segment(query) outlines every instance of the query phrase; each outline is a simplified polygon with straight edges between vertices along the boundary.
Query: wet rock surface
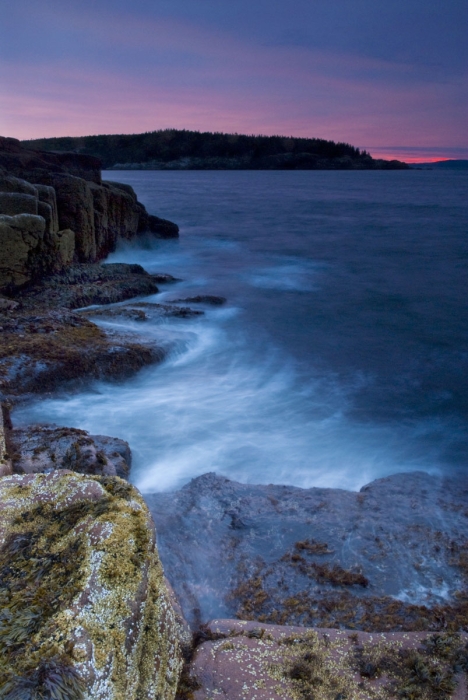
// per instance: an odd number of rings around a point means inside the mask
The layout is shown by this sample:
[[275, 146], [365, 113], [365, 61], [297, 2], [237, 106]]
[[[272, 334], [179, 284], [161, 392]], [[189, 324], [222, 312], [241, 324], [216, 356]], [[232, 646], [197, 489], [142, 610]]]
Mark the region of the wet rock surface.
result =
[[357, 493], [333, 489], [243, 485], [211, 473], [195, 479], [178, 492], [145, 495], [157, 525], [160, 551], [167, 575], [178, 596], [185, 614], [193, 627], [213, 617], [233, 617], [270, 623], [371, 630], [437, 630], [466, 628], [468, 621], [468, 487], [463, 479], [439, 479], [420, 472], [396, 475], [373, 482]]
[[128, 318], [138, 321], [156, 320], [167, 318], [188, 318], [203, 315], [204, 311], [195, 310], [188, 307], [183, 307], [170, 304], [162, 304], [150, 302], [131, 302], [124, 305], [94, 309], [83, 312], [83, 314], [91, 318], [106, 318], [110, 319], [119, 317]]
[[116, 303], [134, 297], [154, 294], [158, 292], [158, 288], [152, 275], [146, 272], [140, 265], [134, 264], [114, 263], [116, 264], [78, 264], [72, 265], [59, 274], [49, 276], [21, 293], [22, 303], [27, 306], [40, 304], [49, 308], [62, 307], [72, 309], [93, 305], [108, 304]]
[[156, 697], [171, 700], [175, 695], [181, 663], [178, 633], [155, 544], [152, 520], [139, 493], [126, 482], [115, 477], [92, 477], [59, 470], [51, 474], [4, 476], [0, 482], [0, 697], [5, 698], [66, 698], [70, 700], [142, 700]]
[[[102, 329], [89, 319], [103, 320], [123, 317], [138, 320], [156, 320], [168, 317], [185, 318], [202, 314], [203, 312], [180, 306], [136, 301], [124, 306], [102, 307], [79, 313], [74, 309], [90, 305], [118, 303], [131, 298], [155, 294], [158, 290], [154, 277], [146, 272], [141, 265], [107, 264], [73, 264], [60, 273], [48, 276], [36, 283], [16, 292], [14, 297], [0, 296], [0, 330], [2, 337], [0, 348], [0, 399], [16, 400], [30, 394], [55, 392], [62, 385], [77, 386], [92, 379], [108, 379], [123, 378], [154, 362], [159, 362], [166, 356], [167, 348], [150, 339], [141, 340], [133, 335], [110, 328]], [[161, 283], [175, 281], [171, 276], [160, 273], [157, 277]]]
[[298, 627], [268, 625], [230, 620], [214, 620], [202, 630], [206, 640], [197, 649], [181, 684], [179, 699], [206, 700], [221, 697], [227, 700], [388, 700], [398, 698], [421, 700], [465, 700], [468, 696], [466, 682], [468, 667], [467, 635], [432, 635], [425, 633], [353, 633], [331, 629], [309, 629]]
[[131, 452], [128, 443], [123, 440], [106, 436], [92, 435], [83, 430], [52, 425], [32, 425], [22, 428], [16, 428], [9, 431], [10, 455], [13, 470], [15, 474], [47, 473], [57, 470], [64, 469], [84, 474], [108, 476], [118, 476], [122, 478], [128, 478], [131, 466]]
[[0, 309], [0, 326], [2, 330], [2, 342], [0, 346], [0, 398], [17, 400], [31, 394], [43, 394], [52, 392], [65, 385], [76, 386], [91, 379], [108, 378], [123, 378], [151, 363], [163, 359], [165, 352], [162, 348], [135, 342], [133, 337], [104, 331], [79, 314], [63, 308], [52, 310], [42, 307], [24, 308], [20, 306], [14, 309]]
[[176, 282], [181, 281], [180, 279], [166, 273], [154, 273], [156, 274], [152, 274], [152, 276], [154, 280], [157, 284], [172, 283]]

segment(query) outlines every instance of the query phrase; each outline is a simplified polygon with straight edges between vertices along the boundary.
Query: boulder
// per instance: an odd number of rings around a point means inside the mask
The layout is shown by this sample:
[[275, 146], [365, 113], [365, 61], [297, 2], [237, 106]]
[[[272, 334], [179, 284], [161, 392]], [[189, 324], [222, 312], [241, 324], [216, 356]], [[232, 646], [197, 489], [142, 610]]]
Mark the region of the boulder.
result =
[[188, 671], [182, 680], [181, 689], [193, 700], [210, 700], [218, 697], [227, 700], [355, 700], [407, 698], [418, 698], [428, 700], [467, 700], [466, 675], [468, 668], [466, 653], [467, 635], [432, 635], [425, 633], [376, 633], [350, 632], [333, 629], [310, 629], [298, 627], [267, 625], [231, 620], [214, 620], [202, 629], [198, 639], [205, 640], [197, 649]]
[[23, 428], [16, 428], [9, 431], [9, 439], [13, 473], [21, 474], [48, 473], [54, 470], [65, 469], [84, 474], [111, 476], [128, 477], [131, 465], [131, 453], [128, 443], [117, 438], [89, 435], [85, 430], [51, 425], [30, 425]]
[[41, 264], [40, 255], [45, 229], [45, 220], [41, 216], [26, 214], [21, 214], [13, 216], [0, 216], [0, 290], [6, 290], [24, 285], [34, 277]]
[[130, 195], [135, 203], [137, 202], [137, 197], [133, 187], [125, 183], [121, 183], [116, 181], [105, 180], [107, 181], [103, 181], [103, 185], [108, 185], [113, 188], [123, 191]]
[[69, 700], [145, 700], [152, 698], [171, 700], [175, 697], [181, 666], [181, 658], [177, 627], [165, 584], [163, 572], [156, 548], [153, 523], [140, 494], [126, 482], [116, 477], [92, 477], [62, 471], [49, 474], [6, 476], [0, 480], [0, 683], [1, 698], [40, 697], [46, 700], [62, 698]]
[[148, 274], [140, 265], [134, 264], [114, 263], [116, 264], [74, 264], [69, 266], [60, 273], [49, 277], [35, 285], [22, 292], [23, 302], [45, 304], [53, 309], [57, 307], [78, 308], [98, 304], [111, 304], [137, 296], [147, 296], [158, 292], [158, 288], [152, 275]]

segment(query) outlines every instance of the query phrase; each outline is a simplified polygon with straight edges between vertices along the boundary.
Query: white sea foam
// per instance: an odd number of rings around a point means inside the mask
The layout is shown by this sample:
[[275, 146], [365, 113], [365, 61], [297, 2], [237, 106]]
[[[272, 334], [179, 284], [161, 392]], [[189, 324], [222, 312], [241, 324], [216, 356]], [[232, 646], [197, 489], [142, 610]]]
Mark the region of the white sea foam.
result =
[[[466, 306], [460, 257], [466, 254], [465, 226], [461, 225], [464, 180], [431, 181], [428, 173], [412, 174], [413, 189], [401, 175], [366, 173], [119, 173], [123, 181], [134, 182], [149, 210], [179, 221], [181, 240], [129, 242], [108, 258], [108, 262], [138, 262], [151, 272], [167, 272], [183, 280], [148, 299], [160, 303], [201, 293], [227, 296], [227, 307], [207, 308], [205, 317], [138, 323], [125, 320], [109, 324], [171, 349], [165, 361], [120, 384], [97, 382], [89, 391], [62, 399], [47, 400], [15, 411], [14, 422], [51, 421], [128, 439], [134, 455], [133, 481], [146, 491], [176, 488], [188, 479], [211, 470], [241, 481], [357, 489], [372, 480], [398, 471], [421, 470], [446, 473], [466, 465], [466, 335]], [[423, 218], [424, 207], [433, 204], [435, 196], [443, 206]]]
[[132, 480], [143, 492], [175, 489], [194, 476], [213, 471], [245, 483], [287, 483], [302, 487], [319, 486], [357, 489], [377, 476], [425, 466], [401, 453], [398, 437], [384, 427], [354, 425], [346, 416], [348, 396], [332, 378], [304, 377], [297, 366], [279, 351], [245, 336], [236, 322], [237, 314], [216, 309], [195, 320], [167, 320], [163, 323], [100, 322], [104, 326], [139, 334], [144, 338], [162, 341], [171, 347], [171, 353], [163, 364], [145, 369], [134, 378], [121, 384], [98, 382], [90, 391], [62, 399], [49, 399], [15, 412], [15, 423], [46, 421], [83, 428], [93, 433], [119, 436], [129, 441], [134, 457]]
[[408, 604], [417, 605], [433, 605], [437, 603], [452, 601], [452, 598], [450, 588], [446, 582], [440, 583], [442, 584], [430, 586], [416, 585], [411, 588], [403, 590], [397, 595], [394, 598]]
[[300, 261], [296, 259], [285, 259], [277, 262], [267, 267], [255, 268], [245, 273], [244, 278], [252, 286], [262, 289], [275, 289], [287, 291], [301, 291], [308, 292], [312, 291], [316, 288], [318, 275], [322, 266], [306, 261]]

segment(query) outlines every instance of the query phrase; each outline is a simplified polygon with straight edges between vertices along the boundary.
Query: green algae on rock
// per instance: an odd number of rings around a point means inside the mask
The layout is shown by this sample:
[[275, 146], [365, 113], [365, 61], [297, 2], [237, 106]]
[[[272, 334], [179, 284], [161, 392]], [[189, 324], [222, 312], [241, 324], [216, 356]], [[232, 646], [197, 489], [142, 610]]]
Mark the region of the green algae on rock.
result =
[[7, 476], [0, 480], [0, 698], [67, 698], [71, 700], [142, 700], [148, 698], [174, 699], [181, 666], [181, 658], [173, 610], [169, 602], [162, 569], [156, 550], [152, 520], [139, 493], [126, 482], [116, 477], [83, 476], [62, 470], [46, 475]]

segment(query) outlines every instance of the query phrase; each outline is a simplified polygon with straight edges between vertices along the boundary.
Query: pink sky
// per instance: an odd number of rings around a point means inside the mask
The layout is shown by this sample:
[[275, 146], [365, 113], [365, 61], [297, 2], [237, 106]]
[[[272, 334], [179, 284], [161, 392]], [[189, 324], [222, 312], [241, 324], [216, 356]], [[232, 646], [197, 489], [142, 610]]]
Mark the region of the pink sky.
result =
[[[234, 13], [234, 8], [208, 0], [198, 14], [186, 0], [175, 0], [164, 13], [140, 0], [131, 5], [125, 0], [71, 3], [54, 0], [18, 0], [0, 27], [0, 134], [21, 139], [111, 133], [138, 133], [166, 128], [315, 137], [347, 142], [371, 152], [375, 157], [394, 158], [413, 162], [468, 157], [467, 69], [452, 58], [456, 47], [453, 37], [438, 47], [436, 30], [446, 23], [446, 14], [420, 27], [421, 37], [405, 28], [396, 49], [386, 33], [388, 47], [377, 42], [381, 19], [368, 0], [359, 0], [370, 5], [365, 17], [330, 15], [330, 6], [316, 7], [307, 26], [310, 6], [305, 0], [291, 0], [298, 13], [291, 18], [275, 0], [271, 0], [269, 15], [254, 12], [264, 6], [264, 0], [236, 0], [245, 9], [245, 17]], [[403, 14], [420, 0], [400, 1]], [[335, 0], [344, 13], [346, 0]], [[452, 25], [458, 31], [457, 14]], [[361, 35], [370, 21], [369, 33]]]

